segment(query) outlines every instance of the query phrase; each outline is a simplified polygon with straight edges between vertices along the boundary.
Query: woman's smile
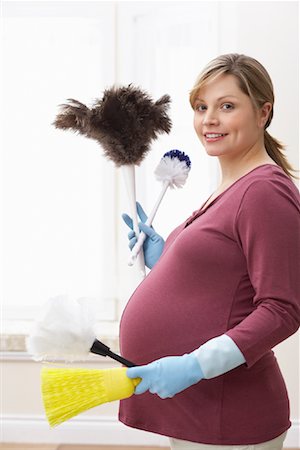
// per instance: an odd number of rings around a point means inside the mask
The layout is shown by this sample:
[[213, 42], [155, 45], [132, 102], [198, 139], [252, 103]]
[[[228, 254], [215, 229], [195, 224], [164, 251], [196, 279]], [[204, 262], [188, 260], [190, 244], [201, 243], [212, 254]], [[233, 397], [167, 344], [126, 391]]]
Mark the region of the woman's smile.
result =
[[205, 140], [207, 143], [211, 143], [221, 141], [229, 134], [216, 133], [210, 132], [211, 133], [206, 133], [204, 134]]

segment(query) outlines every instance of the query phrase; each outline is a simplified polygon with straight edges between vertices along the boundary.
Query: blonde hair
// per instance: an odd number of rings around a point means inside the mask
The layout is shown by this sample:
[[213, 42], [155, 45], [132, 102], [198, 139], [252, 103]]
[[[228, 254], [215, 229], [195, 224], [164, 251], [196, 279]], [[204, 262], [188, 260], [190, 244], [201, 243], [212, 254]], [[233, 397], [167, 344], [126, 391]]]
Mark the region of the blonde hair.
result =
[[240, 90], [249, 96], [255, 108], [261, 108], [267, 102], [272, 103], [272, 108], [265, 126], [264, 135], [264, 144], [268, 154], [284, 171], [289, 177], [300, 179], [290, 172], [299, 172], [291, 166], [283, 152], [285, 148], [284, 144], [271, 136], [266, 130], [270, 124], [273, 117], [274, 98], [274, 94], [272, 81], [267, 71], [258, 61], [251, 57], [241, 54], [232, 53], [219, 56], [211, 61], [203, 70], [198, 77], [190, 93], [190, 105], [194, 108], [195, 103], [198, 92], [208, 80], [212, 81], [222, 74], [230, 74], [235, 76], [239, 84]]

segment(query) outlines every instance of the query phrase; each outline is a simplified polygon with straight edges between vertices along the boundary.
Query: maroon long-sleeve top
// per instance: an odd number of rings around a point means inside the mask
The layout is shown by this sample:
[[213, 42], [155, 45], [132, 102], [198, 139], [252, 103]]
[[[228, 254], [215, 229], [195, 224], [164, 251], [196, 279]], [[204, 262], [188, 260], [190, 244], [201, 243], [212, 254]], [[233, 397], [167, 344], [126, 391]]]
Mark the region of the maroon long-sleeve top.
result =
[[205, 208], [201, 208], [169, 235], [161, 258], [132, 295], [123, 313], [120, 328], [120, 343], [123, 356], [141, 366], [162, 357], [189, 353], [210, 339], [225, 333], [233, 339], [245, 357], [246, 363], [218, 377], [202, 381], [169, 399], [162, 399], [148, 392], [120, 402], [119, 418], [125, 425], [192, 442], [224, 445], [255, 444], [275, 438], [290, 427], [289, 402], [285, 384], [272, 348], [297, 331], [300, 323], [300, 207], [299, 190], [279, 166], [265, 163], [238, 179]]

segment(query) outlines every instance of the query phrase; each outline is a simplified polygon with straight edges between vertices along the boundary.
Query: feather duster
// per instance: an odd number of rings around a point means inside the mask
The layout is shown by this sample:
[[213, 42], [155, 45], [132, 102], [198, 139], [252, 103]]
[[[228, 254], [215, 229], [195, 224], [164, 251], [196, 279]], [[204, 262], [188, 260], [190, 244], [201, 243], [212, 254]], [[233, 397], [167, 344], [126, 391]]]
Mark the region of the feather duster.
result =
[[35, 361], [54, 361], [62, 359], [67, 362], [71, 362], [79, 360], [86, 360], [90, 353], [112, 358], [128, 367], [136, 365], [110, 350], [111, 349], [95, 337], [95, 324], [96, 326], [95, 311], [87, 303], [87, 299], [81, 298], [82, 299], [73, 300], [66, 296], [59, 296], [49, 299], [46, 303], [43, 312], [35, 323], [26, 341], [27, 350], [32, 356]]
[[[131, 85], [120, 87], [113, 87], [104, 91], [103, 97], [97, 100], [90, 109], [85, 105], [74, 99], [69, 99], [67, 104], [61, 105], [61, 110], [54, 122], [54, 126], [64, 130], [68, 129], [95, 140], [100, 144], [104, 151], [104, 155], [115, 163], [116, 167], [122, 167], [123, 174], [127, 190], [134, 227], [135, 235], [139, 237], [138, 219], [136, 209], [135, 165], [139, 165], [149, 150], [151, 142], [158, 137], [158, 133], [169, 133], [172, 124], [167, 112], [171, 98], [166, 94], [155, 102], [150, 98], [146, 92]], [[142, 250], [139, 254], [138, 263], [141, 274], [145, 277], [145, 266]]]
[[138, 166], [150, 149], [150, 143], [157, 138], [159, 133], [169, 133], [171, 129], [171, 121], [166, 112], [171, 101], [169, 96], [165, 95], [155, 102], [141, 89], [129, 85], [125, 87], [114, 87], [105, 90], [102, 98], [97, 100], [90, 109], [85, 105], [74, 99], [67, 99], [68, 103], [61, 105], [61, 110], [53, 123], [55, 127], [64, 130], [68, 129], [86, 136], [95, 140], [102, 146], [105, 156], [112, 160], [117, 167], [134, 164]]

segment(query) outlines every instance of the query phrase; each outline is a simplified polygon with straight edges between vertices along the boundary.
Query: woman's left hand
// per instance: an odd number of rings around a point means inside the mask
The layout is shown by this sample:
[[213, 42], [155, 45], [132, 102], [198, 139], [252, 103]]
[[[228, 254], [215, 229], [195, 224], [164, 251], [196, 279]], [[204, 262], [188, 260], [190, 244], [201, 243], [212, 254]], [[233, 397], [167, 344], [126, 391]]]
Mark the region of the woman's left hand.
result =
[[138, 395], [142, 394], [149, 390], [150, 393], [157, 394], [161, 399], [171, 398], [178, 393], [197, 383], [204, 377], [199, 363], [195, 355], [193, 353], [180, 356], [174, 356], [162, 358], [144, 366], [139, 366], [127, 369], [127, 376], [130, 378], [142, 378], [142, 380], [136, 388], [134, 393]]

